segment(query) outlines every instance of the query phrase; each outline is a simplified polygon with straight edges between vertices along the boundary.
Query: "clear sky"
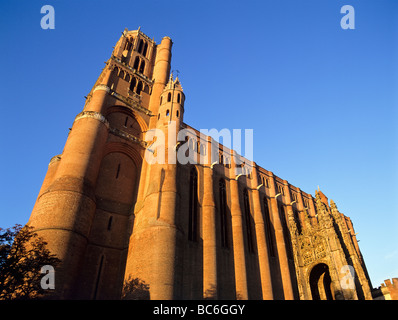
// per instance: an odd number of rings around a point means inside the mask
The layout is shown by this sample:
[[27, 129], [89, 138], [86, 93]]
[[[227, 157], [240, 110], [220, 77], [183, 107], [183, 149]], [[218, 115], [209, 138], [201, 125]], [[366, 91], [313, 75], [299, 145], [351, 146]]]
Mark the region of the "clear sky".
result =
[[[16, 223], [25, 224], [28, 220], [51, 157], [61, 153], [74, 118], [83, 109], [84, 97], [90, 90], [124, 29], [134, 30], [141, 26], [142, 31], [159, 43], [164, 35], [173, 38], [172, 69], [178, 69], [186, 97], [184, 121], [197, 129], [254, 129], [254, 159], [258, 164], [306, 192], [313, 194], [318, 185], [327, 196], [335, 201], [340, 211], [352, 219], [374, 288], [387, 278], [398, 277], [398, 186], [397, 153], [398, 0], [366, 0], [190, 1], [137, 1], [12, 0], [0, 2], [1, 119], [0, 134], [0, 227], [10, 227]], [[55, 8], [55, 30], [44, 30], [40, 28], [41, 7], [48, 4]], [[340, 8], [347, 3], [355, 8], [355, 30], [342, 30]]]

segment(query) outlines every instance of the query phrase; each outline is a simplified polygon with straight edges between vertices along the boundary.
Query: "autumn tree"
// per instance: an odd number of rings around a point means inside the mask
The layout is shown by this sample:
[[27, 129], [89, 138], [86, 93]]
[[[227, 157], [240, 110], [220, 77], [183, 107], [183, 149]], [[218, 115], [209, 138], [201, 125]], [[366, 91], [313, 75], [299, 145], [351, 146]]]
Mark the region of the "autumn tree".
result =
[[48, 290], [44, 290], [41, 285], [41, 280], [46, 275], [41, 273], [42, 267], [46, 265], [50, 265], [54, 268], [61, 261], [46, 248], [47, 243], [42, 240], [33, 230], [33, 227], [27, 226], [22, 227], [18, 224], [11, 228], [5, 229], [0, 228], [0, 300], [21, 299], [36, 299], [45, 298]]

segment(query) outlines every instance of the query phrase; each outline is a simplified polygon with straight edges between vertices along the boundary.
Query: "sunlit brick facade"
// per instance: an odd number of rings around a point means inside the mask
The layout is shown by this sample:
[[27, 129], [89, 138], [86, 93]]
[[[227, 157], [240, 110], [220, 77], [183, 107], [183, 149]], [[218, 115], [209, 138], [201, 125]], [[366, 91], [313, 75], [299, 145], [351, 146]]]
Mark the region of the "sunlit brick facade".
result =
[[[159, 44], [139, 30], [131, 31], [125, 30], [115, 46], [111, 56], [88, 96], [82, 112], [76, 116], [62, 153], [52, 158], [29, 222], [48, 243], [49, 248], [62, 262], [56, 270], [56, 286], [54, 297], [64, 299], [120, 299], [124, 281], [135, 279], [145, 284], [150, 299], [371, 299], [371, 286], [351, 220], [340, 212], [333, 201], [329, 201], [321, 191], [317, 191], [314, 197], [220, 144], [214, 149], [214, 140], [183, 122], [184, 111], [189, 109], [180, 81], [170, 74], [172, 40], [165, 36]], [[187, 146], [198, 164], [147, 163], [144, 152], [152, 152], [153, 142], [147, 135], [154, 127], [166, 133], [166, 153]], [[169, 147], [170, 124], [176, 125], [176, 133], [183, 129], [191, 129], [196, 138]], [[349, 276], [349, 269], [354, 271], [354, 281]]]

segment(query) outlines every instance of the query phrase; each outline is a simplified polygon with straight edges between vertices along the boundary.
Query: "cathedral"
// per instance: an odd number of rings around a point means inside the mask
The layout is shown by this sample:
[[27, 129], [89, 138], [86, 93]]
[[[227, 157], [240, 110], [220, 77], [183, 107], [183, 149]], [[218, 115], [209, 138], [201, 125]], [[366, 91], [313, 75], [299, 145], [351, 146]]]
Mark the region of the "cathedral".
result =
[[[125, 29], [100, 75], [86, 98], [84, 108], [75, 118], [62, 153], [52, 158], [28, 223], [48, 244], [48, 249], [62, 261], [55, 269], [54, 299], [140, 299], [169, 300], [176, 299], [343, 300], [372, 299], [370, 281], [350, 218], [339, 212], [338, 207], [318, 189], [313, 196], [200, 132], [183, 121], [186, 100], [180, 80], [171, 74], [172, 39], [165, 37], [158, 44], [139, 29], [131, 31]], [[189, 161], [170, 161], [177, 153], [188, 154]], [[188, 133], [182, 141], [178, 135], [183, 130]], [[162, 132], [163, 140], [153, 132]]]

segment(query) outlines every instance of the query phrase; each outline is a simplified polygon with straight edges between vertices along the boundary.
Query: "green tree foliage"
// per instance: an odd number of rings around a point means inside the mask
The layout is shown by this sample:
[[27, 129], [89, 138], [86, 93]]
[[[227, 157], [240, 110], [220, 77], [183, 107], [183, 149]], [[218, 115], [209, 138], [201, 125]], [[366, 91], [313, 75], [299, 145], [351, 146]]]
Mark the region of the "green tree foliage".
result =
[[147, 284], [143, 281], [138, 278], [132, 278], [130, 275], [129, 279], [124, 281], [123, 289], [122, 294], [122, 300], [149, 300], [150, 298], [149, 289], [149, 285]]
[[45, 298], [46, 294], [50, 290], [43, 290], [41, 287], [41, 279], [45, 275], [41, 273], [41, 268], [45, 265], [50, 265], [54, 267], [61, 261], [46, 248], [47, 243], [42, 240], [32, 229], [34, 227], [17, 225], [11, 228], [5, 229], [0, 228], [0, 300], [21, 299], [36, 299]]

